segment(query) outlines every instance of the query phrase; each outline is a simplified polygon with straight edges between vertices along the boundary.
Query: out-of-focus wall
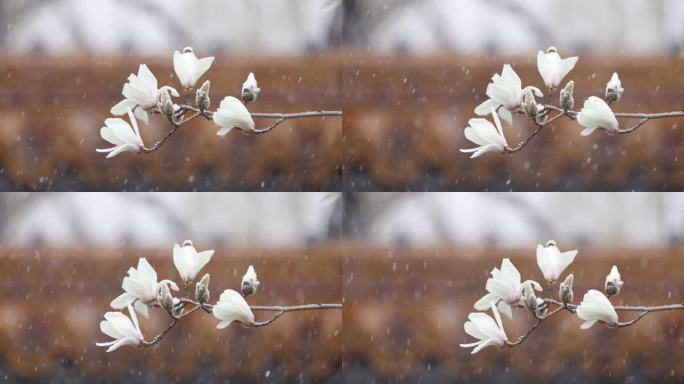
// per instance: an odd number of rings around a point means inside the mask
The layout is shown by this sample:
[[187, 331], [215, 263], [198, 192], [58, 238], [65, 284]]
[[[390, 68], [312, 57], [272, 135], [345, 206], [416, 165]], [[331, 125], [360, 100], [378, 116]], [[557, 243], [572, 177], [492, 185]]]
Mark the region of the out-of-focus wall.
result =
[[[0, 259], [0, 374], [5, 382], [61, 382], [86, 383], [103, 382], [158, 383], [173, 381], [213, 382], [218, 381], [263, 382], [267, 383], [300, 382], [339, 383], [342, 345], [342, 312], [337, 310], [290, 313], [283, 316], [269, 326], [256, 329], [246, 329], [234, 323], [224, 330], [215, 329], [218, 321], [211, 315], [198, 310], [170, 331], [156, 347], [143, 349], [125, 347], [108, 354], [94, 343], [110, 341], [98, 326], [112, 299], [121, 294], [121, 282], [128, 268], [136, 265], [139, 257], [146, 257], [162, 279], [179, 280], [168, 248], [125, 248], [78, 247], [33, 249], [4, 247]], [[217, 248], [212, 260], [201, 272], [211, 274], [210, 290], [213, 303], [224, 289], [239, 289], [240, 279], [249, 264], [254, 264], [261, 283], [258, 293], [247, 300], [252, 305], [288, 305], [341, 302], [340, 261], [336, 247], [292, 248], [269, 250], [256, 247], [251, 249]], [[170, 320], [163, 310], [152, 309], [149, 320], [139, 317], [143, 333], [148, 340], [166, 328]], [[267, 320], [269, 313], [255, 312], [257, 320]]]
[[[476, 301], [485, 295], [485, 283], [491, 268], [500, 267], [502, 258], [509, 257], [524, 279], [543, 280], [529, 247], [525, 249], [490, 246], [483, 248], [437, 246], [414, 249], [395, 247], [377, 247], [356, 244], [345, 248], [342, 277], [345, 300], [345, 347], [343, 356], [345, 377], [349, 382], [438, 383], [465, 382], [469, 383], [592, 382], [679, 382], [684, 375], [684, 315], [681, 311], [649, 315], [634, 326], [622, 329], [610, 329], [597, 325], [587, 330], [580, 330], [581, 319], [567, 313], [560, 313], [544, 323], [521, 345], [513, 349], [487, 348], [475, 355], [458, 345], [474, 341], [464, 331], [463, 326]], [[616, 305], [662, 305], [682, 302], [684, 287], [681, 283], [684, 269], [682, 248], [635, 248], [583, 247], [566, 273], [574, 273], [574, 302], [579, 303], [587, 289], [601, 289], [612, 265], [618, 265], [625, 284], [620, 295], [610, 300]], [[525, 310], [515, 310], [512, 319], [502, 318], [508, 339], [513, 340], [526, 332], [536, 321]], [[538, 294], [544, 297], [557, 297], [557, 285]], [[631, 320], [634, 316], [621, 311], [621, 321]], [[565, 244], [570, 250], [575, 244]]]

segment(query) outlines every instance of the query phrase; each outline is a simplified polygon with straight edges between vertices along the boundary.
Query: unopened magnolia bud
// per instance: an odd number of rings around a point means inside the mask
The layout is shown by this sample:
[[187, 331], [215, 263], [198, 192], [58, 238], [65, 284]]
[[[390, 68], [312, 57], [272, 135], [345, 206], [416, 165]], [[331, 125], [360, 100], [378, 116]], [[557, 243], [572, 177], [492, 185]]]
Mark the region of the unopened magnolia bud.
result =
[[524, 307], [532, 312], [536, 311], [538, 302], [535, 294], [531, 284], [525, 284], [523, 288], [523, 294], [522, 299]]
[[608, 297], [619, 294], [624, 283], [621, 279], [619, 272], [616, 266], [613, 266], [610, 273], [606, 278], [605, 283], [605, 292]]
[[197, 90], [196, 95], [196, 104], [200, 111], [204, 111], [208, 109], [211, 103], [209, 95], [210, 91], [210, 81], [206, 80], [201, 88]]
[[534, 312], [536, 317], [539, 318], [543, 318], [546, 316], [549, 305], [541, 299], [537, 299], [537, 303], [536, 308]]
[[539, 110], [532, 90], [528, 88], [524, 90], [523, 97], [522, 107], [527, 115], [536, 122]]
[[573, 95], [574, 91], [574, 81], [569, 81], [566, 85], [560, 92], [560, 105], [562, 109], [566, 111], [571, 110], [574, 106], [574, 99]]
[[201, 304], [207, 303], [210, 298], [209, 284], [210, 278], [210, 274], [205, 274], [200, 281], [196, 284], [195, 297], [197, 301]]
[[624, 92], [624, 88], [622, 86], [621, 82], [617, 73], [614, 73], [610, 81], [606, 84], [605, 97], [609, 103], [614, 102], [619, 102]]
[[242, 99], [245, 103], [254, 102], [256, 101], [261, 91], [261, 90], [258, 86], [254, 73], [249, 73], [247, 80], [243, 84], [241, 94]]
[[243, 275], [241, 285], [241, 291], [244, 296], [248, 296], [252, 294], [255, 294], [260, 284], [257, 278], [257, 276], [254, 268], [251, 264], [248, 268], [247, 272]]
[[161, 114], [170, 119], [172, 119], [174, 114], [174, 105], [168, 90], [164, 89], [159, 92], [158, 108]]
[[176, 298], [173, 298], [172, 303], [172, 309], [171, 313], [173, 317], [178, 318], [180, 318], [184, 311], [184, 305], [181, 304], [180, 299]]
[[562, 303], [567, 304], [572, 302], [574, 298], [574, 294], [572, 288], [574, 278], [573, 274], [569, 274], [566, 278], [559, 286], [559, 297]]
[[163, 283], [159, 285], [159, 290], [157, 300], [160, 306], [169, 312], [172, 312], [174, 304], [174, 299], [170, 291], [169, 287], [167, 283]]

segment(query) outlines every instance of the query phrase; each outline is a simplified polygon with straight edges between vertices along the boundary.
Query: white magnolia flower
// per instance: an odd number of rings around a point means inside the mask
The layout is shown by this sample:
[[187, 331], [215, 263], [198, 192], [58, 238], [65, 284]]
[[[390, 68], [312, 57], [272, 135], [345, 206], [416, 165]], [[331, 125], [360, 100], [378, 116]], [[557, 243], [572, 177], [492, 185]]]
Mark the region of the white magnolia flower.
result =
[[610, 296], [619, 294], [620, 291], [624, 283], [621, 278], [621, 276], [616, 266], [613, 266], [609, 274], [605, 280], [605, 292]]
[[243, 294], [248, 295], [255, 294], [260, 284], [257, 278], [256, 272], [252, 265], [250, 265], [245, 273], [242, 278], [241, 285], [241, 289]]
[[[485, 116], [491, 113], [492, 109], [497, 110], [501, 118], [512, 125], [512, 115], [510, 111], [514, 111], [522, 105], [523, 97], [523, 91], [521, 79], [515, 72], [509, 64], [503, 66], [502, 75], [496, 74], [492, 77], [492, 82], [487, 86], [486, 95], [490, 98], [475, 108], [475, 113], [480, 116]], [[532, 90], [537, 97], [543, 97], [542, 91], [535, 87], [530, 86], [525, 88]]]
[[551, 240], [546, 243], [546, 247], [538, 244], [536, 252], [537, 263], [544, 276], [545, 280], [551, 284], [559, 280], [562, 273], [573, 261], [577, 254], [577, 250], [568, 251], [561, 253], [556, 245], [555, 241]]
[[585, 294], [583, 299], [576, 311], [578, 317], [585, 321], [581, 326], [581, 329], [588, 329], [598, 321], [600, 321], [610, 325], [614, 325], [618, 323], [618, 316], [614, 308], [606, 296], [602, 293], [596, 290], [591, 290]]
[[504, 346], [507, 341], [507, 337], [503, 326], [501, 318], [496, 306], [492, 302], [491, 309], [495, 316], [495, 320], [487, 314], [479, 312], [477, 313], [470, 313], [468, 317], [469, 321], [464, 324], [464, 328], [467, 333], [480, 341], [467, 344], [460, 344], [461, 347], [466, 348], [475, 347], [471, 353], [474, 354], [486, 347], [491, 346], [495, 346], [500, 347]]
[[149, 315], [147, 304], [154, 302], [157, 298], [160, 284], [168, 284], [174, 290], [178, 291], [178, 287], [174, 282], [167, 280], [163, 280], [157, 283], [157, 273], [148, 262], [145, 258], [140, 258], [137, 269], [132, 267], [128, 271], [128, 277], [123, 278], [122, 287], [125, 292], [113, 300], [110, 305], [115, 309], [124, 309], [129, 303], [134, 305], [135, 310], [147, 318]]
[[180, 82], [186, 89], [190, 89], [194, 87], [202, 76], [206, 73], [213, 63], [215, 58], [213, 57], [209, 57], [198, 59], [191, 47], [188, 47], [183, 50], [183, 54], [178, 51], [174, 51], [173, 61], [174, 69]]
[[131, 124], [119, 118], [111, 118], [105, 120], [105, 127], [101, 128], [100, 133], [101, 137], [115, 146], [111, 148], [103, 149], [96, 149], [97, 152], [104, 153], [108, 153], [107, 158], [113, 157], [125, 152], [131, 152], [138, 153], [145, 147], [142, 139], [136, 119], [130, 108], [128, 114]]
[[611, 78], [611, 80], [607, 83], [605, 93], [605, 98], [610, 102], [614, 102], [612, 101], [618, 102], [620, 101], [624, 92], [624, 88], [622, 86], [621, 81], [619, 78], [618, 73], [614, 73]]
[[173, 260], [181, 278], [186, 282], [194, 280], [199, 272], [210, 260], [213, 255], [214, 250], [203, 251], [198, 253], [190, 240], [186, 240], [182, 246], [175, 244], [173, 250]]
[[222, 321], [217, 326], [218, 329], [222, 329], [226, 327], [233, 321], [237, 321], [245, 325], [250, 325], [254, 323], [254, 316], [249, 306], [243, 297], [236, 291], [228, 289], [222, 293], [219, 300], [213, 308], [213, 316]]
[[484, 118], [477, 118], [469, 120], [469, 127], [465, 128], [464, 133], [467, 139], [480, 147], [469, 149], [460, 149], [464, 153], [473, 153], [471, 158], [476, 158], [488, 152], [504, 152], [508, 146], [507, 141], [503, 133], [501, 121], [496, 111], [493, 108], [491, 112], [496, 126]]
[[523, 284], [531, 284], [537, 291], [541, 291], [542, 287], [536, 282], [531, 280], [521, 283], [521, 275], [508, 258], [504, 258], [500, 269], [494, 268], [491, 272], [491, 276], [486, 283], [486, 289], [488, 293], [474, 304], [474, 308], [480, 311], [485, 311], [493, 304], [497, 304], [499, 311], [503, 313], [510, 318], [512, 318], [512, 310], [511, 305], [519, 303], [522, 296]]
[[574, 68], [578, 60], [578, 57], [574, 57], [563, 59], [562, 60], [555, 47], [550, 47], [546, 53], [539, 51], [537, 57], [537, 63], [539, 72], [548, 88], [553, 89], [557, 88], [560, 84], [565, 76]]
[[592, 134], [596, 129], [601, 128], [611, 132], [616, 132], [619, 128], [618, 122], [614, 114], [608, 105], [603, 99], [593, 96], [586, 100], [582, 109], [577, 115], [577, 122], [585, 128], [581, 133], [582, 136], [587, 136]]
[[139, 346], [144, 340], [135, 312], [128, 302], [127, 306], [131, 319], [120, 312], [107, 312], [104, 316], [106, 320], [100, 322], [100, 327], [101, 331], [115, 340], [102, 343], [96, 343], [97, 346], [108, 346], [107, 352], [111, 352], [125, 345]]
[[218, 110], [213, 114], [213, 122], [222, 128], [216, 134], [220, 136], [226, 136], [234, 127], [246, 133], [252, 133], [255, 129], [255, 124], [250, 113], [241, 101], [234, 97], [230, 96], [223, 99]]
[[144, 63], [139, 68], [138, 75], [131, 74], [128, 79], [128, 83], [124, 85], [122, 93], [125, 99], [116, 105], [111, 109], [111, 113], [116, 116], [122, 116], [126, 114], [129, 109], [134, 110], [136, 117], [147, 124], [150, 122], [146, 111], [155, 109], [158, 103], [160, 92], [166, 89], [173, 97], [179, 97], [179, 93], [174, 88], [167, 86], [158, 89], [158, 81], [154, 75]]
[[248, 102], [255, 102], [257, 99], [261, 91], [257, 83], [254, 73], [250, 73], [247, 78], [242, 87], [241, 96], [243, 101]]

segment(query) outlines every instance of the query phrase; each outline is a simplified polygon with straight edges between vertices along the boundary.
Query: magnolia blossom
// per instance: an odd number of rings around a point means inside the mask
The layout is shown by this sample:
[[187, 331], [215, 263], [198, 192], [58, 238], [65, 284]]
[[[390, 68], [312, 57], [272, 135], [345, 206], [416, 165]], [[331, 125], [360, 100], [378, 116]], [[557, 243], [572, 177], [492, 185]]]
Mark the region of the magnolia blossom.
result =
[[113, 157], [125, 152], [131, 152], [138, 153], [145, 147], [142, 139], [136, 119], [129, 107], [128, 114], [131, 124], [119, 118], [111, 118], [105, 120], [105, 127], [101, 128], [100, 133], [101, 137], [115, 146], [111, 148], [103, 149], [97, 149], [96, 151], [102, 153], [108, 153], [107, 158]]
[[610, 102], [614, 101], [617, 102], [621, 99], [624, 92], [621, 81], [617, 73], [614, 73], [611, 78], [611, 80], [607, 83], [605, 93], [605, 98]]
[[247, 78], [242, 87], [241, 96], [243, 101], [248, 102], [252, 102], [256, 101], [261, 91], [261, 90], [258, 86], [254, 73], [250, 73]]
[[198, 59], [191, 48], [189, 46], [183, 50], [183, 54], [178, 51], [174, 51], [173, 61], [174, 69], [180, 82], [186, 89], [190, 89], [194, 87], [202, 76], [206, 73], [213, 63], [215, 58], [213, 57], [209, 57]]
[[[514, 111], [521, 106], [523, 99], [523, 91], [521, 79], [515, 72], [509, 64], [503, 66], [502, 75], [496, 74], [492, 77], [492, 82], [487, 86], [486, 95], [490, 98], [475, 108], [475, 113], [480, 116], [485, 116], [491, 113], [492, 109], [497, 110], [502, 119], [512, 124], [512, 115], [510, 111]], [[535, 87], [530, 86], [525, 88], [532, 90], [537, 97], [543, 97], [542, 91]]]
[[582, 109], [577, 115], [577, 122], [585, 128], [581, 133], [582, 136], [587, 136], [592, 134], [596, 129], [601, 128], [611, 132], [616, 132], [619, 128], [618, 122], [614, 114], [606, 102], [602, 99], [598, 97], [592, 96], [586, 100]]
[[107, 352], [111, 352], [125, 345], [139, 346], [144, 340], [135, 312], [128, 302], [126, 305], [130, 314], [130, 318], [120, 312], [107, 312], [104, 316], [106, 320], [100, 322], [100, 327], [101, 331], [115, 340], [102, 343], [96, 343], [97, 346], [108, 346]]
[[174, 290], [178, 291], [178, 287], [174, 282], [167, 280], [163, 280], [157, 283], [157, 273], [148, 262], [145, 258], [140, 258], [137, 269], [132, 267], [128, 271], [128, 277], [123, 278], [122, 287], [125, 292], [113, 300], [110, 305], [115, 309], [123, 309], [131, 302], [134, 306], [135, 310], [147, 318], [149, 315], [147, 304], [154, 302], [157, 298], [160, 284], [168, 284]]
[[511, 305], [520, 302], [522, 292], [523, 284], [531, 284], [537, 291], [541, 291], [542, 287], [536, 282], [531, 280], [521, 283], [521, 275], [508, 258], [504, 258], [500, 269], [494, 268], [491, 272], [491, 276], [486, 283], [486, 289], [488, 293], [474, 304], [474, 308], [480, 311], [487, 310], [492, 304], [497, 304], [499, 311], [512, 318], [512, 310]]
[[546, 247], [538, 244], [536, 252], [537, 263], [544, 276], [545, 280], [551, 284], [559, 279], [564, 270], [572, 263], [577, 254], [577, 250], [574, 250], [561, 253], [556, 245], [555, 241], [551, 240], [546, 243]]
[[214, 123], [222, 128], [216, 134], [220, 136], [226, 136], [234, 127], [246, 133], [252, 133], [255, 129], [255, 123], [247, 109], [241, 101], [234, 97], [230, 96], [223, 99], [218, 110], [214, 113], [213, 118]]
[[619, 294], [620, 291], [624, 283], [621, 278], [621, 276], [616, 266], [613, 266], [609, 274], [605, 280], [605, 292], [610, 296]]
[[574, 57], [563, 59], [562, 60], [555, 47], [550, 47], [546, 53], [539, 51], [537, 57], [537, 61], [538, 69], [547, 87], [551, 89], [555, 89], [559, 86], [563, 79], [575, 66], [578, 60], [578, 57]]
[[504, 346], [507, 341], [507, 337], [503, 326], [501, 318], [496, 306], [492, 303], [490, 307], [495, 316], [495, 320], [487, 314], [479, 312], [477, 313], [470, 313], [468, 317], [469, 321], [464, 324], [464, 328], [467, 333], [480, 341], [467, 344], [460, 344], [460, 346], [466, 348], [475, 347], [471, 353], [474, 354], [486, 347], [491, 346], [495, 346], [500, 347]]
[[491, 112], [496, 126], [487, 120], [480, 118], [471, 119], [469, 122], [469, 127], [465, 128], [464, 133], [467, 139], [480, 147], [469, 149], [460, 149], [464, 153], [473, 153], [471, 158], [476, 158], [488, 152], [504, 152], [508, 146], [507, 141], [503, 133], [501, 121], [496, 111], [492, 108]]
[[190, 240], [186, 240], [182, 246], [175, 244], [173, 250], [173, 260], [181, 278], [186, 282], [193, 281], [199, 272], [210, 260], [213, 255], [214, 250], [203, 251], [198, 253]]
[[602, 293], [596, 290], [591, 290], [585, 294], [581, 303], [576, 310], [578, 317], [585, 321], [581, 326], [581, 329], [588, 329], [598, 321], [600, 321], [610, 325], [614, 325], [618, 323], [618, 316], [614, 308], [606, 296]]
[[133, 109], [137, 118], [148, 124], [149, 120], [147, 112], [157, 107], [160, 93], [163, 90], [167, 90], [173, 97], [179, 97], [179, 93], [174, 88], [167, 86], [158, 89], [158, 81], [154, 75], [144, 63], [139, 68], [138, 75], [131, 74], [128, 79], [128, 83], [124, 85], [122, 93], [125, 99], [116, 105], [111, 109], [111, 113], [116, 116], [123, 116], [129, 109]]
[[218, 329], [226, 328], [232, 321], [237, 321], [245, 325], [250, 325], [254, 323], [254, 316], [249, 306], [243, 297], [236, 291], [228, 289], [223, 292], [220, 297], [218, 302], [213, 306], [213, 316], [222, 321], [217, 326]]
[[256, 293], [258, 287], [259, 287], [260, 283], [257, 278], [257, 276], [254, 268], [251, 264], [248, 269], [244, 275], [243, 275], [241, 283], [241, 287], [242, 293], [246, 295], [250, 295]]

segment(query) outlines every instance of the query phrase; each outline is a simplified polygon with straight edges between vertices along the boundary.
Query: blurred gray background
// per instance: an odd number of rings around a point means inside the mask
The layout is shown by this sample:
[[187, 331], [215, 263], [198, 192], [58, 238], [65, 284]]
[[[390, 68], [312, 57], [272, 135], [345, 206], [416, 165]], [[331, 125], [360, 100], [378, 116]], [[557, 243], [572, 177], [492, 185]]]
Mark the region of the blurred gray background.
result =
[[680, 0], [537, 0], [533, 1], [517, 0], [346, 0], [345, 5], [346, 14], [343, 40], [369, 51], [385, 53], [393, 52], [432, 53], [445, 50], [467, 53], [494, 53], [515, 54], [535, 52], [542, 47], [556, 45], [564, 50], [596, 52], [602, 54], [671, 54], [681, 56], [684, 48], [684, 2]]

